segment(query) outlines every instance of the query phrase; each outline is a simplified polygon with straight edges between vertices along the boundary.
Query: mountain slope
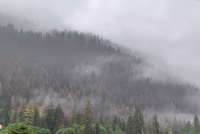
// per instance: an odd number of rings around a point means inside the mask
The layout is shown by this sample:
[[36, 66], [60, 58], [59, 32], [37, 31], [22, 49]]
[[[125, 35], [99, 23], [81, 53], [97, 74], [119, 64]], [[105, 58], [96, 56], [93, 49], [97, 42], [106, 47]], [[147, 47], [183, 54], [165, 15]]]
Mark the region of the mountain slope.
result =
[[90, 100], [94, 106], [97, 114], [102, 115], [107, 115], [122, 114], [131, 111], [136, 104], [145, 109], [153, 109], [157, 111], [167, 110], [171, 111], [187, 113], [199, 112], [199, 105], [195, 99], [191, 100], [187, 98], [194, 97], [199, 97], [198, 89], [188, 84], [170, 80], [160, 81], [145, 77], [145, 69], [148, 66], [144, 59], [137, 55], [127, 53], [111, 42], [91, 34], [80, 33], [75, 31], [56, 31], [49, 33], [43, 33], [28, 31], [26, 32], [17, 30], [11, 25], [0, 27], [0, 78], [1, 100], [6, 103], [9, 98], [14, 108], [18, 109], [25, 103], [33, 101], [43, 107], [47, 106], [51, 103], [57, 104], [61, 104], [67, 113], [74, 111], [78, 111], [82, 109], [87, 101]]

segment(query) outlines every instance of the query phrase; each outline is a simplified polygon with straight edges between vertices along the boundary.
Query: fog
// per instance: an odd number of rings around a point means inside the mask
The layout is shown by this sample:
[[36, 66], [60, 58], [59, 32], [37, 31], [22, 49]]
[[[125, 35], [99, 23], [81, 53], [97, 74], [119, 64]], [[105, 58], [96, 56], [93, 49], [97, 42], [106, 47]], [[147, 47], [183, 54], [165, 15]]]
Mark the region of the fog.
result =
[[200, 19], [200, 1], [196, 0], [108, 0], [55, 0], [13, 0], [0, 0], [0, 12], [6, 14], [13, 16], [16, 16], [23, 20], [28, 20], [33, 23], [36, 28], [42, 30], [60, 29], [69, 28], [79, 30], [79, 31], [90, 32], [100, 35], [135, 51], [136, 50], [143, 52], [145, 56], [149, 57], [150, 61], [160, 69], [168, 72], [198, 85], [200, 85], [200, 54], [198, 50], [200, 49], [199, 44], [200, 40], [198, 36], [200, 33], [200, 25], [199, 27]]

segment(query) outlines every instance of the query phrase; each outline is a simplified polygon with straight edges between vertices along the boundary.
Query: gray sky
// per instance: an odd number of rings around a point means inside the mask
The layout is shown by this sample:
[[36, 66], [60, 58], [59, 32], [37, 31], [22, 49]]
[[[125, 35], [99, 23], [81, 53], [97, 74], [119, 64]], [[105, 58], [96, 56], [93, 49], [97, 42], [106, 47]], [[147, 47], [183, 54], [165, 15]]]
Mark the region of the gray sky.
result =
[[41, 28], [63, 28], [68, 27], [82, 31], [91, 32], [95, 33], [119, 43], [124, 46], [132, 49], [141, 51], [150, 56], [153, 63], [161, 69], [171, 72], [186, 80], [188, 80], [200, 85], [200, 37], [200, 0], [0, 0], [0, 12], [29, 19], [35, 23]]

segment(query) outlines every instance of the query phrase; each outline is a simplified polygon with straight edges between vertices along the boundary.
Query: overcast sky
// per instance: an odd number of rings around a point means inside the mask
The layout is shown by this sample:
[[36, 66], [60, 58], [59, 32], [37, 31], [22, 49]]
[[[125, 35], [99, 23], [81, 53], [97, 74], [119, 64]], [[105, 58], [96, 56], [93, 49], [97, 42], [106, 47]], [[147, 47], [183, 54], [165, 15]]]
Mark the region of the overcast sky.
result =
[[[95, 33], [112, 40], [126, 47], [143, 52], [151, 57], [151, 60], [160, 67], [168, 70], [182, 78], [200, 85], [200, 0], [0, 0], [0, 12], [28, 19], [32, 21], [41, 28], [70, 28], [82, 31], [91, 32]], [[167, 68], [163, 66], [169, 66]]]

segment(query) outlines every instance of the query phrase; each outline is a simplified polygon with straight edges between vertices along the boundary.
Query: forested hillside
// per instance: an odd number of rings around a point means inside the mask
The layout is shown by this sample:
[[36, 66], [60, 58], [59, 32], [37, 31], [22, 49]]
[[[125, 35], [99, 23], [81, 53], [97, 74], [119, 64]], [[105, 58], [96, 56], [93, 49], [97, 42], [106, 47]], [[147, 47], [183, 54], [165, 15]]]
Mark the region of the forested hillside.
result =
[[[157, 80], [150, 76], [148, 78], [145, 74], [150, 66], [140, 55], [127, 53], [127, 51], [112, 42], [91, 34], [82, 33], [67, 30], [63, 31], [54, 31], [46, 33], [20, 30], [16, 30], [14, 26], [10, 24], [6, 26], [0, 26], [0, 122], [5, 125], [19, 121], [30, 121], [30, 124], [41, 127], [46, 127], [54, 132], [55, 125], [52, 125], [51, 118], [58, 116], [70, 124], [69, 120], [74, 117], [79, 118], [87, 104], [91, 104], [95, 120], [107, 117], [111, 119], [116, 116], [120, 117], [119, 124], [121, 119], [126, 120], [131, 112], [135, 111], [135, 106], [144, 111], [151, 110], [159, 112], [168, 111], [172, 111], [175, 113], [194, 113], [199, 112], [199, 106], [196, 99], [199, 95], [198, 89], [188, 84], [175, 79]], [[92, 123], [90, 127], [101, 129], [101, 131], [110, 131], [105, 124], [94, 124]], [[80, 131], [89, 131], [79, 124], [73, 128], [60, 130], [57, 134], [62, 134], [62, 131], [75, 131], [76, 127], [80, 127]], [[126, 131], [123, 122], [121, 127], [116, 129], [122, 132]], [[33, 118], [40, 118], [39, 122], [33, 123]], [[54, 115], [54, 113], [61, 113], [58, 115]], [[161, 78], [167, 77], [163, 75]], [[16, 124], [20, 126], [24, 124]], [[37, 125], [42, 123], [44, 125]]]
[[142, 109], [149, 109], [162, 110], [166, 108], [171, 110], [185, 112], [192, 112], [199, 111], [195, 104], [192, 105], [188, 97], [198, 94], [198, 90], [190, 85], [182, 83], [177, 80], [173, 81], [173, 80], [160, 81], [145, 77], [145, 66], [149, 67], [145, 61], [139, 56], [127, 53], [119, 47], [111, 42], [100, 38], [94, 35], [81, 33], [74, 31], [56, 31], [49, 33], [37, 33], [29, 31], [27, 32], [17, 30], [11, 25], [0, 27], [0, 52], [1, 92], [1, 99], [4, 100], [14, 108], [20, 109], [25, 104], [31, 102], [37, 103], [41, 107], [47, 106], [51, 103], [62, 104], [62, 107], [68, 111], [68, 112], [81, 109], [84, 105], [86, 101], [90, 100], [99, 114], [116, 114], [122, 112], [131, 110], [135, 105], [139, 105]]

